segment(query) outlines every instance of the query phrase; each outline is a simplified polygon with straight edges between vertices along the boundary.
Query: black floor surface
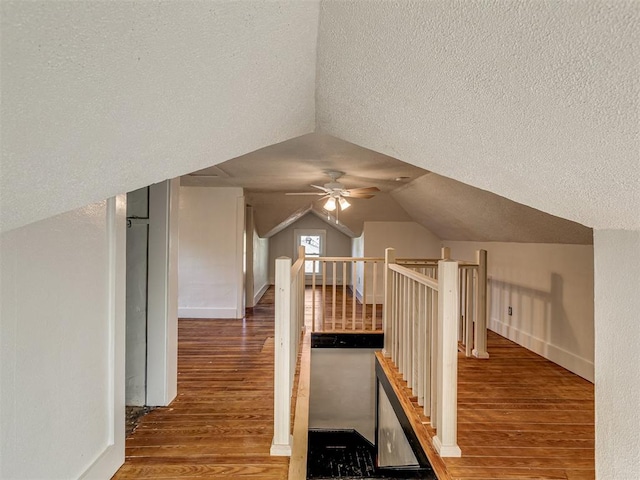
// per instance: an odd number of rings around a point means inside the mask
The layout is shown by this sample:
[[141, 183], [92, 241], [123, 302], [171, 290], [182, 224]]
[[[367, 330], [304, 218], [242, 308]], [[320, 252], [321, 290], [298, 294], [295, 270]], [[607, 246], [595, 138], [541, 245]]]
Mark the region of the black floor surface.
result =
[[307, 479], [323, 480], [328, 479], [359, 479], [372, 478], [393, 480], [398, 479], [437, 479], [431, 468], [391, 469], [377, 469], [375, 461], [376, 452], [374, 446], [357, 432], [353, 430], [310, 430], [307, 471]]

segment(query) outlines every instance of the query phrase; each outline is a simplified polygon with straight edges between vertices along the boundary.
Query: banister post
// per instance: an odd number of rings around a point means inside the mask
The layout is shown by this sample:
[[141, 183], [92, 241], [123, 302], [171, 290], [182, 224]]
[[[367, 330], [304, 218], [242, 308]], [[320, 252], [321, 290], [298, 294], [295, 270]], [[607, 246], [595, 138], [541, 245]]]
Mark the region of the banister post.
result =
[[443, 247], [445, 246], [441, 247], [441, 258], [444, 260], [449, 260], [451, 256], [449, 247]]
[[291, 259], [286, 257], [276, 258], [275, 267], [275, 326], [274, 397], [274, 435], [270, 451], [272, 456], [291, 456], [292, 439], [290, 432], [291, 396], [292, 392], [291, 377], [291, 316]]
[[461, 457], [461, 451], [457, 443], [457, 375], [458, 353], [457, 329], [459, 314], [459, 297], [458, 262], [442, 260], [438, 262], [438, 293], [437, 360], [437, 432], [433, 440], [436, 450], [441, 457]]
[[476, 253], [476, 260], [478, 264], [478, 292], [475, 317], [476, 319], [474, 335], [474, 347], [472, 354], [475, 358], [488, 359], [489, 355], [487, 351], [487, 250], [478, 250]]
[[384, 346], [382, 352], [384, 356], [389, 357], [391, 354], [391, 317], [392, 297], [393, 287], [392, 283], [393, 279], [392, 273], [388, 265], [396, 263], [396, 258], [395, 249], [386, 247], [385, 252], [384, 288], [383, 326]]

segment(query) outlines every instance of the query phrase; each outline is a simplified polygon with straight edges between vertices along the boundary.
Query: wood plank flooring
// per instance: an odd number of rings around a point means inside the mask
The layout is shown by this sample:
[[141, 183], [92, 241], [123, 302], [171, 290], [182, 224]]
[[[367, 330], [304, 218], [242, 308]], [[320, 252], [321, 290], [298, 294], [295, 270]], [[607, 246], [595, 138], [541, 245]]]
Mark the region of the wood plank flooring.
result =
[[169, 407], [159, 408], [143, 418], [135, 431], [126, 441], [126, 461], [113, 478], [119, 480], [138, 478], [197, 478], [220, 479], [241, 478], [249, 476], [266, 480], [281, 480], [287, 478], [289, 459], [285, 457], [271, 457], [269, 452], [273, 434], [273, 292], [271, 288], [257, 307], [242, 320], [208, 320], [180, 319], [179, 324], [178, 367], [178, 396]]
[[[462, 458], [444, 458], [445, 474], [439, 477], [458, 480], [521, 479], [563, 479], [590, 480], [595, 478], [594, 386], [588, 381], [494, 333], [489, 331], [488, 344], [490, 359], [480, 360], [459, 355], [458, 416], [458, 443], [462, 451]], [[395, 369], [391, 364], [392, 375], [398, 387], [413, 405], [416, 418], [424, 424], [426, 436], [431, 437], [436, 433], [426, 424], [428, 420]]]
[[[375, 318], [373, 304], [367, 304], [364, 308], [361, 302], [356, 300], [354, 309], [353, 295], [350, 288], [345, 289], [347, 294], [343, 294], [342, 286], [336, 286], [335, 303], [335, 317], [334, 315], [333, 286], [327, 285], [324, 301], [325, 314], [324, 321], [322, 316], [323, 310], [322, 288], [317, 286], [314, 292], [308, 285], [305, 290], [305, 324], [310, 327], [314, 321], [313, 332], [361, 332], [382, 331], [382, 305], [377, 304], [375, 308]], [[315, 296], [315, 304], [311, 301]], [[375, 320], [375, 327], [371, 326]], [[313, 314], [315, 310], [315, 322]]]
[[[113, 479], [150, 478], [198, 478], [221, 479], [252, 477], [268, 480], [286, 479], [289, 461], [287, 457], [270, 457], [269, 451], [273, 430], [273, 289], [269, 289], [261, 303], [243, 320], [179, 320], [179, 369], [178, 398], [168, 407], [157, 409], [142, 419], [137, 429], [126, 441], [126, 461]], [[462, 459], [445, 459], [446, 474], [439, 477], [459, 480], [508, 479], [568, 479], [585, 480], [594, 478], [594, 385], [535, 354], [491, 332], [488, 347], [491, 358], [486, 361], [459, 356], [459, 444], [463, 452]]]

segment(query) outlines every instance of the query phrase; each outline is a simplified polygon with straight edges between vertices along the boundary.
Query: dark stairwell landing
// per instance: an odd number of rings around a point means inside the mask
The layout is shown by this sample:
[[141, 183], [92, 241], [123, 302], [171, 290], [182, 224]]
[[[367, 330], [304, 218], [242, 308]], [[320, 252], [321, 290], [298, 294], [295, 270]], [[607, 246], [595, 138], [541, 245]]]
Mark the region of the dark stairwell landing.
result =
[[307, 478], [319, 480], [328, 479], [362, 479], [367, 478], [390, 479], [437, 479], [432, 469], [415, 467], [407, 468], [377, 468], [375, 459], [376, 455], [376, 447], [354, 430], [310, 430], [307, 469]]

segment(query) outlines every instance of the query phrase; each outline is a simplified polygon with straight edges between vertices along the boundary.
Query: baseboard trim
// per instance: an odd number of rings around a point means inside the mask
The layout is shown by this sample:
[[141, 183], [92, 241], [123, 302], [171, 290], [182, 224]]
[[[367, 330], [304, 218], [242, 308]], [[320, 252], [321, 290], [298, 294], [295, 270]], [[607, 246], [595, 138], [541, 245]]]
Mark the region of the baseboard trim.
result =
[[79, 477], [82, 480], [87, 480], [103, 478], [111, 478], [124, 463], [125, 462], [124, 441], [122, 441], [122, 445], [117, 445], [113, 444], [109, 445]]
[[257, 305], [262, 297], [268, 289], [270, 285], [268, 284], [270, 283], [265, 283], [258, 291], [258, 292], [254, 294], [253, 303], [254, 306]]
[[178, 317], [181, 318], [210, 319], [231, 319], [238, 318], [237, 313], [235, 308], [194, 308], [184, 307], [178, 309]]
[[593, 362], [578, 356], [573, 353], [551, 344], [517, 328], [504, 323], [496, 319], [489, 320], [489, 329], [559, 365], [593, 383], [594, 381], [594, 366]]

